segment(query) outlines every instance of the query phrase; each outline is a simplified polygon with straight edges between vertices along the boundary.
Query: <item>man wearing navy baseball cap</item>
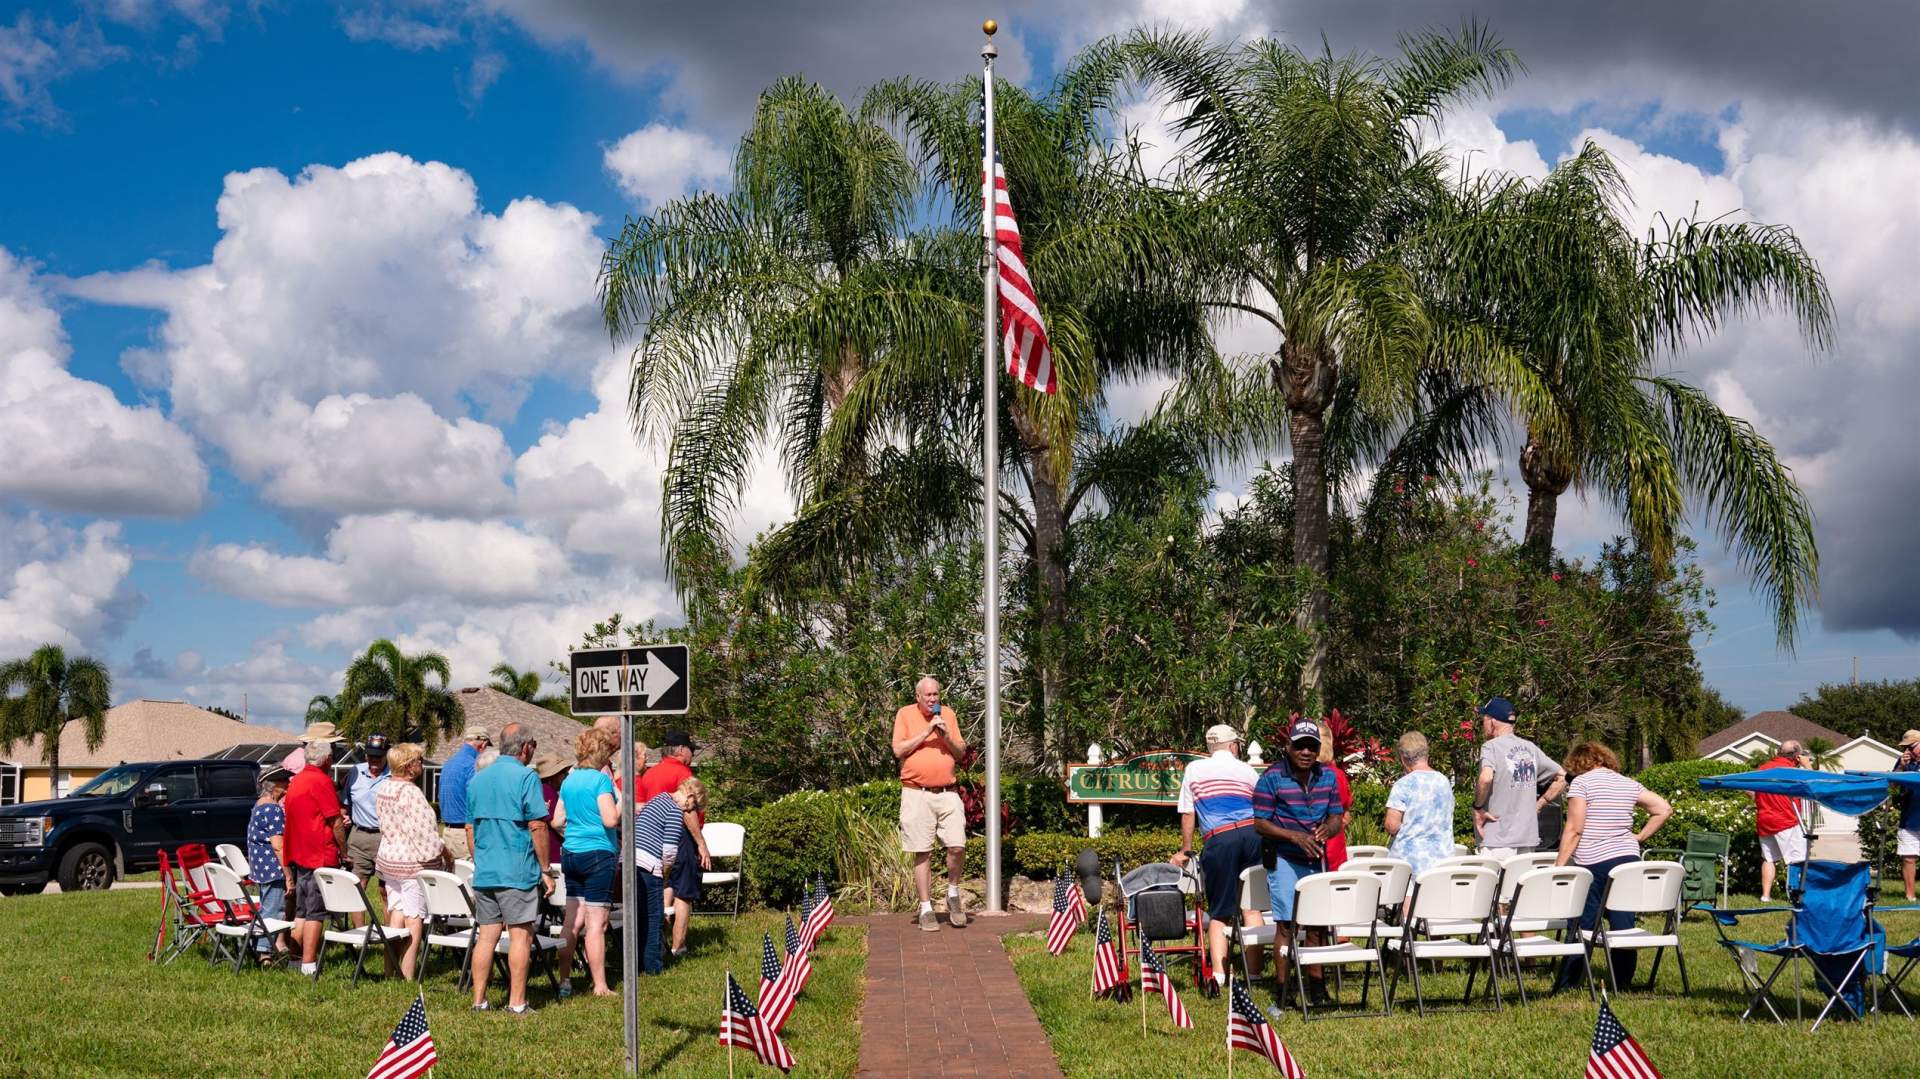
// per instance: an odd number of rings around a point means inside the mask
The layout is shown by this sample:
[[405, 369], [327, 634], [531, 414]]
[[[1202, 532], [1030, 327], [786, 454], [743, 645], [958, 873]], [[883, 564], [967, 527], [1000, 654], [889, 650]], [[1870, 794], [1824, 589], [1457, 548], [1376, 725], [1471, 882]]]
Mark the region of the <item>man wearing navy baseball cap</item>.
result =
[[[1565, 788], [1565, 776], [1560, 764], [1545, 754], [1536, 744], [1513, 733], [1518, 713], [1506, 698], [1494, 697], [1479, 709], [1483, 742], [1473, 810], [1479, 853], [1502, 858], [1535, 850], [1539, 843], [1539, 812], [1555, 800]], [[1537, 784], [1543, 779], [1553, 780], [1543, 791]]]
[[[1276, 929], [1275, 952], [1277, 982], [1285, 989], [1288, 974], [1285, 950], [1290, 941], [1296, 883], [1302, 878], [1329, 868], [1325, 863], [1325, 841], [1344, 832], [1345, 816], [1333, 771], [1320, 763], [1321, 735], [1316, 721], [1298, 717], [1288, 730], [1289, 746], [1283, 759], [1269, 766], [1254, 786], [1253, 803], [1255, 830], [1267, 841], [1262, 860], [1267, 864], [1271, 911]], [[1320, 968], [1309, 969], [1309, 997], [1316, 1003], [1326, 998]]]

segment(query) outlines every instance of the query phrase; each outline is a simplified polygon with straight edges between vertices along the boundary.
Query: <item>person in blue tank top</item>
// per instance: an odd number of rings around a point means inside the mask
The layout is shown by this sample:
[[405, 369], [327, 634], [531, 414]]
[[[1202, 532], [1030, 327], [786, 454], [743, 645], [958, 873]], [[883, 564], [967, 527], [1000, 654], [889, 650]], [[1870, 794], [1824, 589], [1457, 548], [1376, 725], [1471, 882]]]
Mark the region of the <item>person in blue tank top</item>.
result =
[[605, 976], [605, 936], [612, 906], [614, 881], [618, 871], [618, 830], [621, 811], [614, 783], [604, 770], [617, 748], [617, 739], [603, 730], [589, 727], [576, 738], [577, 765], [562, 783], [554, 812], [554, 826], [562, 832], [562, 870], [566, 893], [562, 950], [560, 955], [559, 996], [571, 995], [571, 972], [577, 946], [584, 940], [586, 963], [596, 996], [612, 995]]

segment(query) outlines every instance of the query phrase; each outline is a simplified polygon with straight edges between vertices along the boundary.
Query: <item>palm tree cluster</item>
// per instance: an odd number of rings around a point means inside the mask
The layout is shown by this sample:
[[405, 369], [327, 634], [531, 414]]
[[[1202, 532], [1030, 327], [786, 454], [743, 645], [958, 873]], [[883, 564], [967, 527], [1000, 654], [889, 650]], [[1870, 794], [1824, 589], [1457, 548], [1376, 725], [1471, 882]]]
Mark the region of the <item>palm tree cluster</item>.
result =
[[60, 736], [69, 723], [80, 721], [88, 750], [97, 749], [105, 738], [105, 718], [111, 706], [112, 679], [105, 665], [89, 656], [68, 656], [63, 648], [49, 642], [25, 657], [0, 663], [0, 752], [10, 752], [15, 744], [40, 737], [43, 760], [49, 770], [50, 781], [58, 787]]
[[[636, 435], [666, 448], [662, 526], [670, 571], [694, 608], [693, 571], [731, 543], [726, 524], [761, 446], [776, 447], [798, 514], [760, 543], [750, 585], [770, 600], [836, 582], [861, 565], [978, 534], [982, 407], [999, 411], [1006, 486], [992, 507], [1021, 546], [1022, 662], [1043, 714], [1060, 691], [1057, 638], [1068, 617], [1068, 551], [1076, 518], [1093, 510], [1148, 506], [1212, 468], [1275, 452], [1288, 454], [1294, 510], [1286, 549], [1305, 587], [1297, 620], [1313, 633], [1327, 621], [1330, 513], [1368, 468], [1380, 483], [1458, 471], [1513, 430], [1530, 499], [1526, 540], [1548, 562], [1558, 497], [1591, 491], [1621, 511], [1639, 544], [1668, 560], [1687, 512], [1704, 509], [1774, 604], [1785, 644], [1818, 583], [1810, 511], [1786, 467], [1759, 433], [1665, 370], [1672, 353], [1750, 311], [1786, 311], [1816, 348], [1828, 343], [1831, 305], [1819, 269], [1787, 228], [1736, 220], [1672, 221], [1642, 237], [1627, 222], [1627, 190], [1606, 154], [1590, 145], [1542, 179], [1463, 175], [1430, 136], [1450, 107], [1501, 88], [1521, 70], [1517, 57], [1482, 26], [1407, 36], [1393, 58], [1312, 53], [1269, 40], [1222, 44], [1198, 35], [1142, 31], [1097, 43], [1072, 60], [1045, 91], [997, 86], [997, 139], [1062, 388], [1050, 397], [1003, 377], [986, 393], [979, 376], [981, 144], [978, 82], [883, 81], [852, 108], [815, 84], [786, 78], [767, 88], [735, 157], [731, 190], [679, 199], [627, 221], [605, 257], [601, 295], [609, 331], [635, 343], [630, 405]], [[1119, 107], [1136, 96], [1165, 102], [1179, 146], [1172, 169], [1151, 171]], [[1173, 386], [1146, 419], [1122, 424], [1109, 411], [1110, 396], [1140, 379]], [[1251, 355], [1222, 355], [1214, 331], [1229, 316], [1270, 330], [1271, 346]], [[1325, 643], [1301, 662], [1298, 705], [1318, 708]]]
[[306, 722], [332, 722], [341, 737], [354, 742], [376, 732], [396, 741], [417, 739], [431, 751], [442, 737], [454, 734], [463, 722], [463, 709], [450, 687], [450, 665], [440, 652], [405, 653], [393, 641], [381, 637], [348, 665], [340, 695], [318, 695], [309, 700]]

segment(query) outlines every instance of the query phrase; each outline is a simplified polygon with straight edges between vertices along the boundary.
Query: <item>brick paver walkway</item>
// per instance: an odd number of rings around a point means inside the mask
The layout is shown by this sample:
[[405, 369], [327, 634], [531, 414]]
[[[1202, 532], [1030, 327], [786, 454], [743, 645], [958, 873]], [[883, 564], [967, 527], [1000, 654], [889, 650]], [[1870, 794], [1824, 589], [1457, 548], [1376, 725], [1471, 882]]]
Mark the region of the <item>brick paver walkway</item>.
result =
[[1000, 941], [1001, 934], [1031, 930], [1045, 924], [1041, 916], [974, 917], [966, 928], [957, 930], [944, 924], [938, 933], [922, 932], [910, 915], [877, 915], [868, 918], [868, 952], [859, 1071], [861, 1076], [1005, 1076], [1020, 1079], [1062, 1076], [1044, 1033], [1014, 973]]

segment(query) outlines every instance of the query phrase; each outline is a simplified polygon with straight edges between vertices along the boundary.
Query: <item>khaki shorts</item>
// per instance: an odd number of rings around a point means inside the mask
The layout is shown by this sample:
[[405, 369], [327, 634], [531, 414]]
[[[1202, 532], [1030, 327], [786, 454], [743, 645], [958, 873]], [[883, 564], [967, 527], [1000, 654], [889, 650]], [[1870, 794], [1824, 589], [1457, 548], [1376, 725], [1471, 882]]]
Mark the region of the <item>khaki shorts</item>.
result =
[[356, 826], [350, 828], [346, 845], [349, 867], [352, 873], [364, 883], [374, 877], [376, 859], [382, 836], [376, 831], [366, 831]]
[[950, 849], [965, 847], [965, 814], [959, 794], [951, 790], [936, 793], [904, 786], [901, 792], [899, 824], [903, 852], [916, 853], [930, 852], [936, 844]]
[[444, 825], [442, 829], [442, 838], [452, 858], [462, 860], [472, 860], [472, 850], [468, 843], [465, 826]]

